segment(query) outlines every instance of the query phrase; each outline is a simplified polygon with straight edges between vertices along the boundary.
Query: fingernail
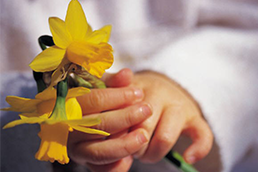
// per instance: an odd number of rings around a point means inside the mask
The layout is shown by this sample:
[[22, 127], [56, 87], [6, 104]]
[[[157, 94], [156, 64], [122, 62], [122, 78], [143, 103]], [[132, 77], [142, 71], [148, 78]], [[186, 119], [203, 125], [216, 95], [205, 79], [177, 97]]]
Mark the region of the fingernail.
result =
[[148, 104], [144, 104], [146, 105], [141, 106], [140, 110], [142, 113], [142, 114], [146, 116], [150, 116], [152, 113], [152, 111], [149, 105]]
[[138, 88], [134, 89], [134, 93], [135, 97], [139, 99], [143, 98], [143, 91], [140, 89], [136, 89]]
[[195, 163], [196, 159], [195, 156], [188, 156], [186, 160], [187, 160], [187, 162], [191, 164]]
[[145, 143], [149, 140], [148, 139], [145, 132], [141, 131], [138, 135], [137, 138], [140, 144], [141, 143]]

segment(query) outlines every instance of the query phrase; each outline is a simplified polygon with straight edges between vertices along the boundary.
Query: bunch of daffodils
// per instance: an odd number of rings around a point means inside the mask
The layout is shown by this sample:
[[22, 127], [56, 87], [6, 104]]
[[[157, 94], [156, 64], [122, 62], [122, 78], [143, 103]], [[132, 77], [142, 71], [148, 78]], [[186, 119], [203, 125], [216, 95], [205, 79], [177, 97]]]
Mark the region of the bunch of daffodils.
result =
[[105, 26], [98, 30], [93, 31], [87, 21], [80, 3], [76, 0], [72, 0], [69, 4], [66, 17], [64, 21], [56, 17], [49, 18], [49, 23], [52, 36], [43, 36], [38, 39], [43, 50], [29, 65], [34, 72], [34, 77], [37, 83], [39, 93], [35, 97], [35, 99], [31, 99], [14, 96], [7, 96], [6, 101], [12, 106], [1, 110], [19, 112], [20, 119], [11, 122], [5, 125], [4, 129], [13, 127], [22, 124], [40, 124], [41, 131], [38, 134], [41, 139], [41, 143], [38, 151], [35, 156], [38, 160], [53, 162], [57, 161], [62, 164], [68, 163], [69, 159], [67, 153], [67, 141], [69, 132], [75, 130], [91, 134], [110, 135], [104, 131], [89, 128], [101, 122], [99, 118], [83, 117], [81, 108], [76, 98], [90, 92], [90, 88], [96, 87], [101, 88], [105, 86], [99, 79], [107, 69], [111, 67], [113, 60], [112, 47], [108, 42], [111, 30], [111, 26]]

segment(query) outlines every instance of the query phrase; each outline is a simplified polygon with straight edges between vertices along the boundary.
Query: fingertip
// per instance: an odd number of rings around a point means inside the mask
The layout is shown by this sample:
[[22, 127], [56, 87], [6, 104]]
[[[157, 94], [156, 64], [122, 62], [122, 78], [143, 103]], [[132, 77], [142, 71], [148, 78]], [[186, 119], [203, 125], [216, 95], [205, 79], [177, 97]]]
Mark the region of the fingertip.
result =
[[151, 116], [153, 111], [151, 105], [147, 103], [143, 104], [140, 108], [140, 110], [144, 116], [148, 117]]
[[204, 158], [208, 153], [206, 150], [205, 152], [202, 150], [197, 150], [199, 149], [197, 148], [201, 146], [191, 145], [185, 152], [183, 156], [185, 161], [190, 164], [193, 164], [200, 160]]
[[207, 138], [200, 138], [196, 140], [194, 140], [194, 141], [190, 147], [185, 151], [184, 156], [183, 156], [186, 162], [191, 164], [195, 163], [200, 160], [207, 156], [209, 153], [212, 147], [212, 143], [213, 143], [211, 139]]
[[199, 118], [195, 120], [188, 129], [186, 129], [185, 133], [190, 136], [193, 141], [193, 142], [187, 149], [184, 154], [184, 158], [188, 163], [192, 164], [202, 159], [206, 156], [207, 156], [211, 149], [213, 144], [213, 136], [212, 132], [207, 123], [203, 118]]
[[133, 77], [133, 73], [131, 69], [127, 68], [123, 68], [125, 69], [121, 69], [118, 73], [118, 75], [125, 76], [129, 78], [132, 78]]
[[121, 87], [130, 85], [132, 81], [133, 77], [133, 72], [128, 68], [123, 68], [125, 69], [121, 69], [118, 73], [113, 74], [109, 74], [105, 76], [104, 81], [108, 87]]
[[185, 161], [190, 164], [195, 164], [193, 163], [197, 162], [197, 160], [195, 156], [190, 154], [188, 155], [186, 152], [183, 156]]
[[118, 87], [119, 86], [127, 86], [131, 84], [133, 77], [133, 71], [132, 73], [131, 69], [127, 68], [125, 68], [121, 70], [114, 76], [114, 82], [119, 83]]
[[139, 144], [143, 144], [148, 142], [149, 140], [149, 135], [147, 131], [143, 129], [139, 129], [137, 132], [137, 140]]

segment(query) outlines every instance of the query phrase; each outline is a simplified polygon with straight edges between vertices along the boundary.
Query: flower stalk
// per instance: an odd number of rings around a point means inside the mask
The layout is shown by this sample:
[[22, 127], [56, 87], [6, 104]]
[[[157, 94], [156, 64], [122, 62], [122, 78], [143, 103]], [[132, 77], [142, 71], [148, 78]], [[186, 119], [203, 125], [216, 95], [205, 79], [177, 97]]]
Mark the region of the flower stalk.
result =
[[[50, 27], [53, 37], [45, 35], [38, 38], [38, 43], [43, 51], [31, 62], [30, 67], [32, 68], [34, 78], [37, 84], [38, 94], [32, 99], [14, 96], [7, 96], [6, 101], [12, 106], [1, 110], [19, 112], [21, 119], [15, 120], [10, 122], [3, 127], [4, 129], [14, 127], [23, 124], [40, 124], [41, 130], [39, 134], [41, 141], [39, 149], [35, 156], [36, 159], [43, 161], [48, 161], [52, 162], [57, 161], [62, 164], [69, 163], [69, 158], [67, 154], [67, 144], [68, 134], [74, 130], [90, 134], [97, 134], [106, 136], [110, 135], [107, 132], [90, 128], [102, 122], [99, 117], [83, 117], [81, 107], [76, 98], [90, 92], [87, 87], [94, 88], [105, 88], [105, 84], [99, 80], [103, 74], [113, 63], [113, 51], [111, 45], [107, 44], [111, 30], [111, 26], [106, 26], [94, 32], [88, 24], [84, 13], [78, 0], [71, 0], [69, 4], [65, 21], [53, 16], [49, 20]], [[74, 87], [69, 85], [70, 81], [80, 83]], [[80, 73], [87, 70], [87, 77]], [[75, 77], [71, 77], [72, 73]]]
[[52, 113], [49, 118], [55, 120], [61, 119], [66, 120], [67, 120], [66, 111], [64, 110], [66, 110], [65, 106], [66, 98], [68, 91], [68, 87], [67, 78], [63, 79], [65, 80], [60, 81], [57, 85], [57, 90], [56, 101], [54, 109]]
[[[41, 143], [38, 151], [35, 156], [36, 159], [43, 161], [48, 161], [52, 162], [57, 161], [61, 164], [66, 164], [70, 161], [67, 152], [67, 144], [68, 134], [74, 130], [90, 134], [97, 134], [106, 136], [110, 135], [104, 131], [89, 128], [101, 122], [99, 118], [92, 118], [82, 117], [82, 111], [76, 97], [81, 96], [89, 92], [89, 88], [106, 88], [105, 83], [100, 80], [106, 69], [110, 68], [113, 63], [113, 51], [112, 47], [108, 42], [111, 31], [111, 26], [109, 25], [103, 27], [98, 30], [93, 31], [91, 27], [87, 22], [85, 15], [78, 0], [71, 0], [68, 7], [66, 17], [64, 21], [56, 17], [49, 18], [49, 23], [52, 36], [44, 35], [38, 38], [38, 42], [42, 50], [29, 65], [33, 71], [33, 75], [37, 85], [38, 93], [35, 97], [35, 99], [31, 99], [14, 96], [7, 96], [6, 100], [12, 106], [1, 110], [20, 112], [21, 119], [13, 121], [5, 125], [3, 128], [9, 128], [23, 124], [40, 124], [41, 131], [38, 134], [41, 139]], [[166, 158], [179, 168], [185, 172], [197, 172], [192, 166], [188, 164], [181, 158], [179, 154], [172, 153], [167, 155]]]

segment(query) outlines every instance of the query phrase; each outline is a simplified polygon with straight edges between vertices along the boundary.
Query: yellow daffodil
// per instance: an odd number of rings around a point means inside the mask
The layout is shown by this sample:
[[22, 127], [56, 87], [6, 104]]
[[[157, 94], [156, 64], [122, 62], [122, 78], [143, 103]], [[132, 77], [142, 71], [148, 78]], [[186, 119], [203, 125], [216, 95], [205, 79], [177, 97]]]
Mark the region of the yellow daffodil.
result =
[[102, 76], [106, 69], [110, 68], [113, 62], [112, 46], [107, 43], [108, 42], [111, 30], [111, 26], [109, 25], [105, 26], [99, 30], [93, 31], [87, 22], [85, 15], [81, 6], [78, 0], [72, 0], [69, 4], [66, 17], [64, 21], [56, 17], [49, 18], [49, 22], [50, 28], [53, 38], [55, 45], [51, 47], [46, 49], [41, 53], [31, 62], [30, 67], [35, 71], [40, 72], [44, 72], [62, 69], [67, 63], [74, 63], [81, 66], [87, 70], [91, 74], [100, 78]]
[[[3, 110], [21, 112], [20, 116], [21, 119], [13, 121], [4, 126], [4, 128], [8, 128], [13, 127], [17, 125], [28, 123], [29, 124], [37, 123], [41, 124], [41, 130], [39, 136], [41, 139], [41, 144], [39, 149], [35, 156], [37, 160], [49, 161], [53, 162], [55, 160], [62, 164], [68, 163], [69, 159], [67, 155], [67, 149], [66, 145], [69, 131], [73, 131], [73, 129], [83, 132], [93, 134], [110, 135], [103, 131], [98, 130], [89, 128], [88, 127], [96, 125], [100, 123], [100, 118], [82, 118], [82, 111], [80, 106], [76, 98], [77, 97], [89, 92], [89, 90], [81, 87], [68, 89], [68, 93], [66, 97], [63, 102], [56, 101], [57, 97], [56, 91], [54, 88], [50, 88], [36, 95], [35, 99], [31, 99], [13, 96], [7, 96], [6, 100], [12, 107], [1, 109]], [[65, 107], [60, 106], [64, 102]]]

